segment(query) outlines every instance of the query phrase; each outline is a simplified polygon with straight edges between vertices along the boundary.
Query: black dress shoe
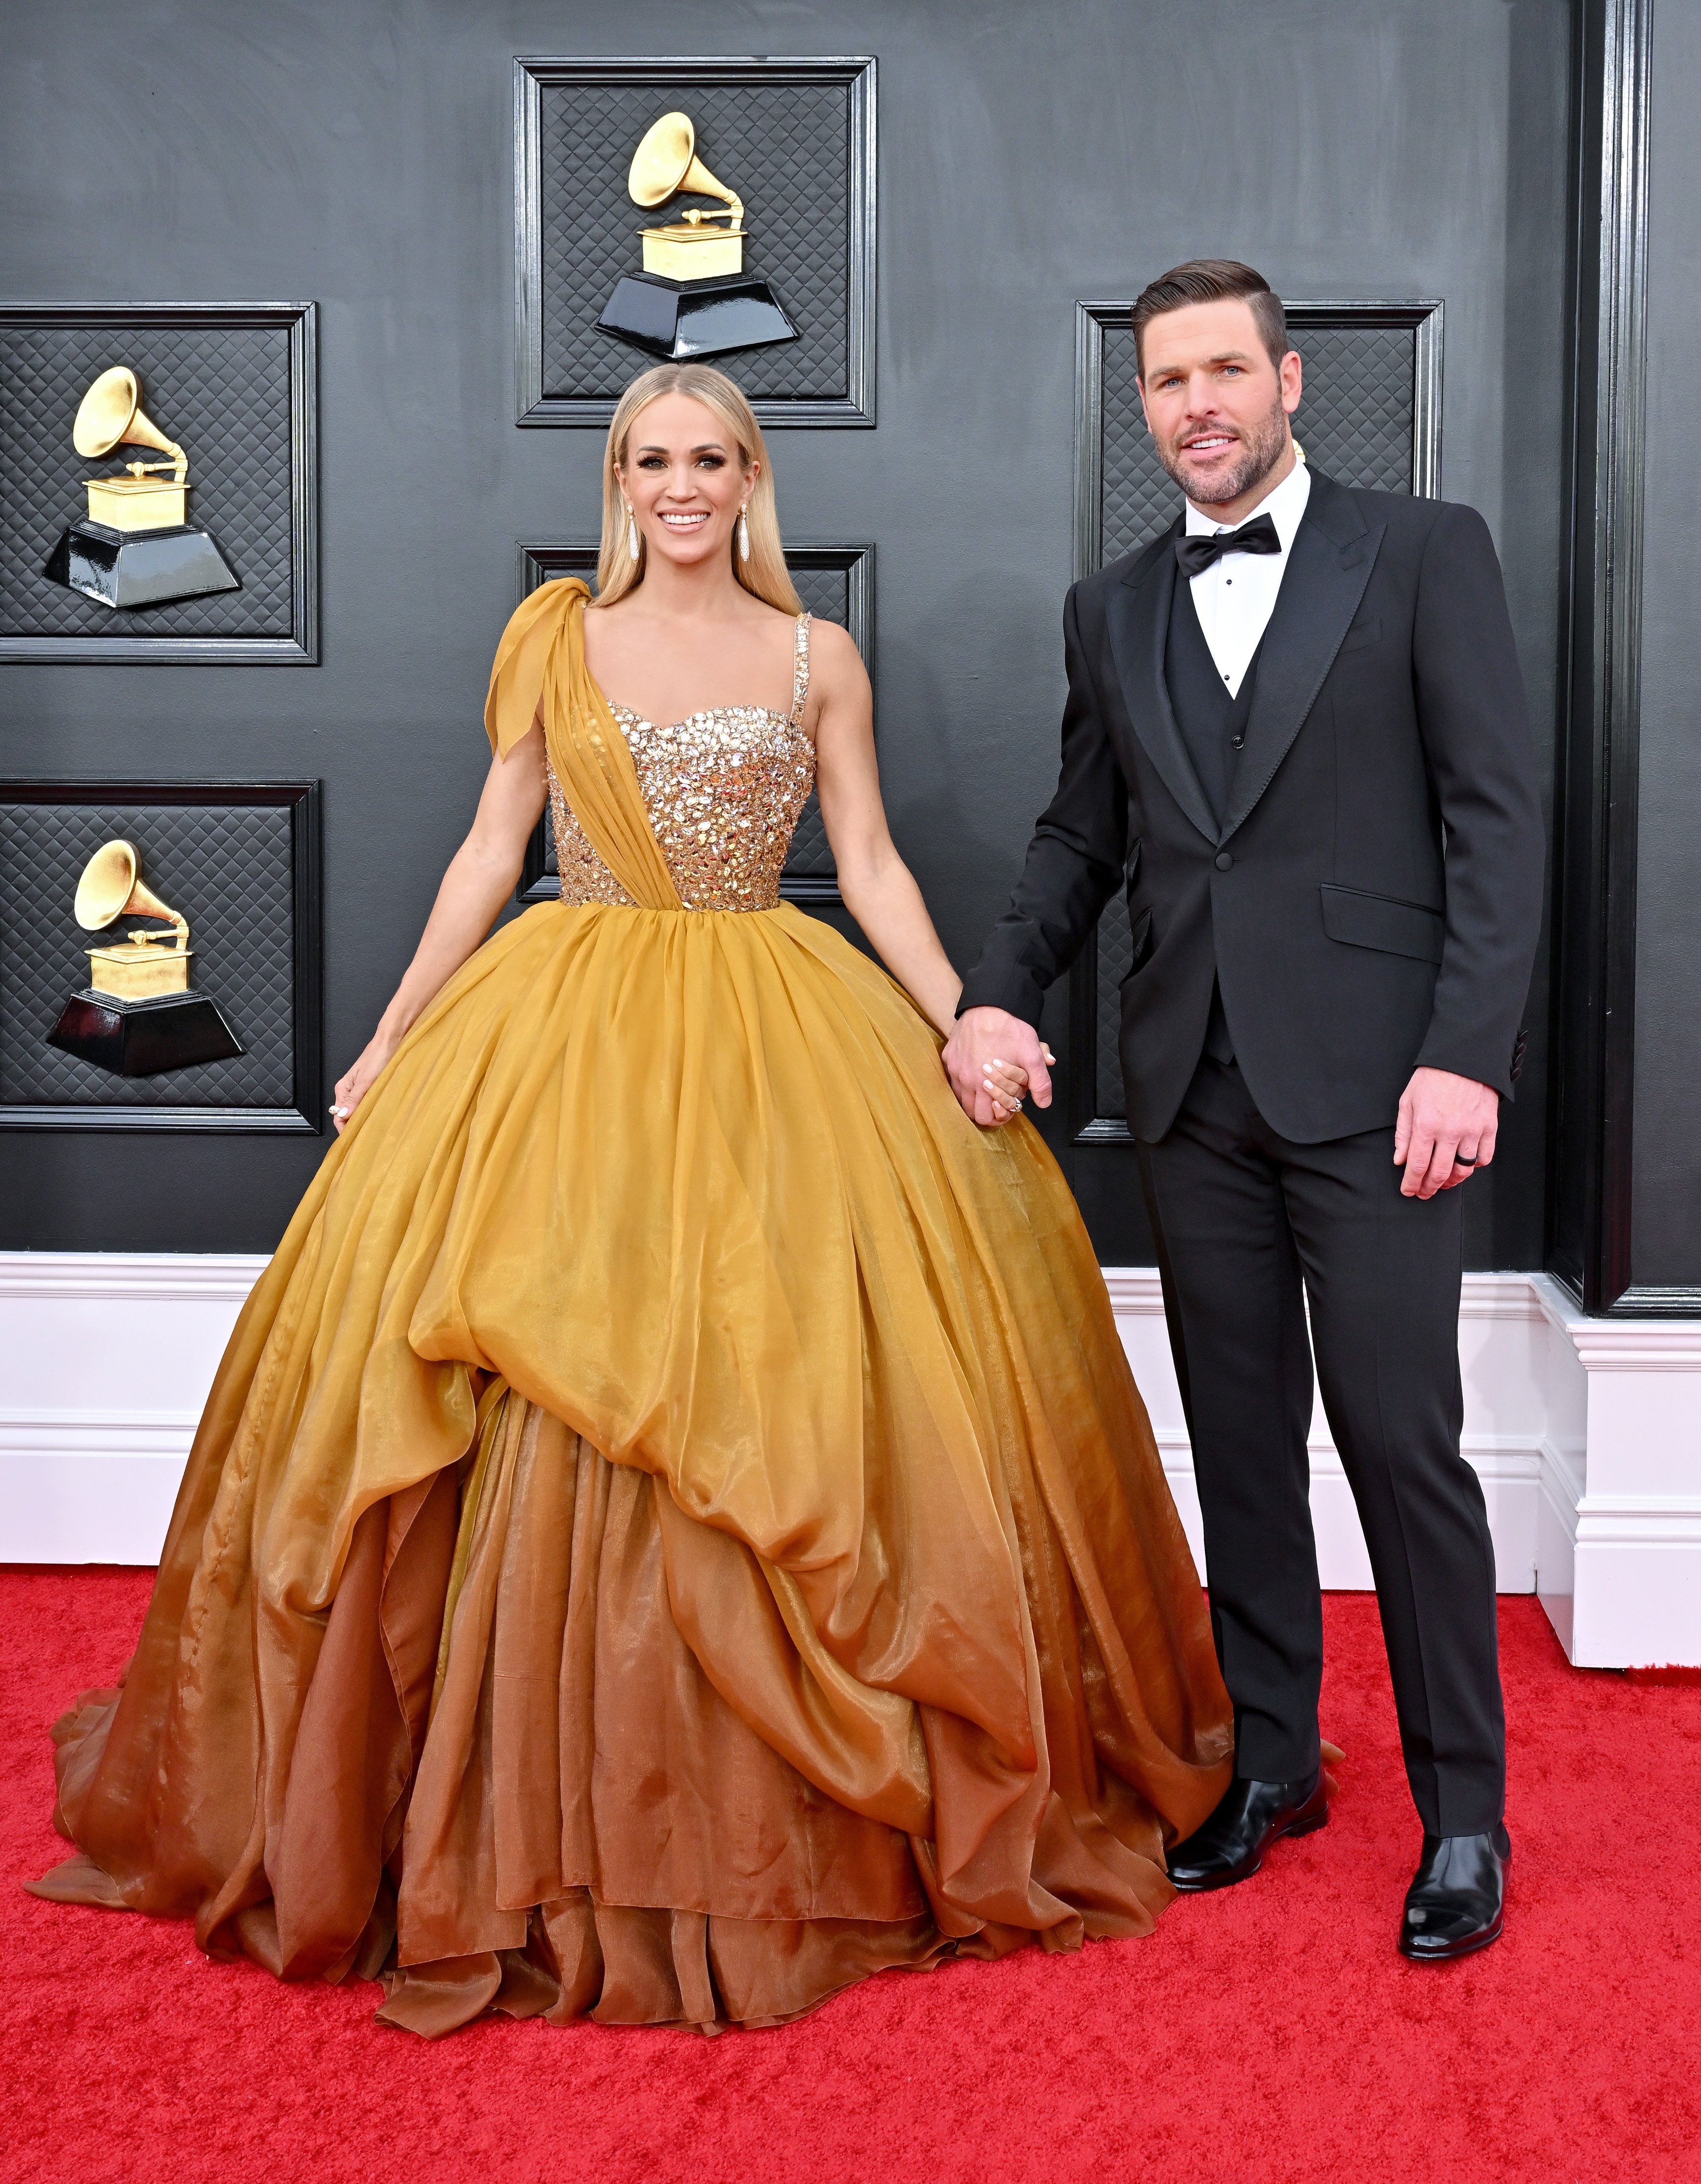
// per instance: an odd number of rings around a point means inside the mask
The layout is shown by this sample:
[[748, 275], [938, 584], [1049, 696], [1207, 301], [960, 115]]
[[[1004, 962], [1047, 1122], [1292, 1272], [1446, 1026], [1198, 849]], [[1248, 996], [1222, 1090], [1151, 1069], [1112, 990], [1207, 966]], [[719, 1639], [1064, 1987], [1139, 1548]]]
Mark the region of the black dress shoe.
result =
[[1454, 1836], [1425, 1836], [1420, 1865], [1406, 1897], [1397, 1947], [1408, 1958], [1423, 1962], [1447, 1962], [1484, 1947], [1498, 1939], [1503, 1930], [1505, 1868], [1512, 1852], [1509, 1836], [1503, 1823], [1488, 1833]]
[[1274, 1783], [1235, 1777], [1215, 1809], [1201, 1827], [1170, 1851], [1167, 1860], [1168, 1877], [1178, 1891], [1199, 1892], [1230, 1886], [1257, 1873], [1271, 1843], [1281, 1836], [1306, 1834], [1325, 1825], [1329, 1815], [1326, 1788], [1319, 1769], [1297, 1780]]

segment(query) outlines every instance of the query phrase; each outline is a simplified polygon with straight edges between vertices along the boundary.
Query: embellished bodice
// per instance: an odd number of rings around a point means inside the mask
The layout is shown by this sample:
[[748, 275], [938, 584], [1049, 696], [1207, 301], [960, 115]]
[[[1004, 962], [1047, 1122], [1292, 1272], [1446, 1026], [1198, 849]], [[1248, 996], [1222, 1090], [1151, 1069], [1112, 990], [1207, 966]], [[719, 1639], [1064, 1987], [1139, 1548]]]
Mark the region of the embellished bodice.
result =
[[[689, 911], [754, 911], [773, 908], [779, 901], [779, 879], [793, 831], [815, 783], [815, 750], [800, 722], [809, 672], [809, 616], [798, 617], [792, 706], [789, 716], [757, 706], [712, 707], [669, 726], [657, 726], [618, 704], [610, 707], [631, 752], [651, 827], [684, 908]], [[548, 784], [561, 901], [633, 906], [633, 899], [592, 848], [549, 766]]]

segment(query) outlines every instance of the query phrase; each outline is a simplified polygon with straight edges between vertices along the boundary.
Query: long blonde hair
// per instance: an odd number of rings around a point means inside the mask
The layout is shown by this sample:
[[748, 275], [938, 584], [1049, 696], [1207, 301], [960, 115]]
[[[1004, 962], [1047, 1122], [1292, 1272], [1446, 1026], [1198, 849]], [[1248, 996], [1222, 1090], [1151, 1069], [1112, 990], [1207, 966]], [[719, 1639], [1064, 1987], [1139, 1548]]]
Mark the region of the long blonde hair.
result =
[[755, 461], [761, 466], [746, 507], [750, 556], [746, 562], [739, 554], [736, 524], [732, 543], [732, 568], [740, 585], [762, 600], [793, 616], [803, 610], [784, 559], [772, 475], [761, 430], [743, 391], [727, 375], [705, 364], [664, 363], [639, 374], [621, 396], [609, 428], [604, 461], [602, 529], [597, 572], [598, 604], [610, 605], [642, 582], [644, 567], [642, 538], [637, 558], [629, 549], [624, 497], [616, 471], [625, 464], [632, 426], [644, 407], [662, 395], [677, 392], [704, 404], [733, 437], [745, 469]]

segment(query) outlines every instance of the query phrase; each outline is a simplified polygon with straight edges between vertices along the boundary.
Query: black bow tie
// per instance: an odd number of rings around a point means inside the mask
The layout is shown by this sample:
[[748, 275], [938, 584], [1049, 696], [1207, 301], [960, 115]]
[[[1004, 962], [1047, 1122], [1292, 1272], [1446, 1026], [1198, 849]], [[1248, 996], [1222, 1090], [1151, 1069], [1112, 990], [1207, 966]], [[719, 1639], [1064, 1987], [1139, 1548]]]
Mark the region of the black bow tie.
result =
[[1204, 571], [1220, 557], [1227, 553], [1280, 554], [1282, 549], [1280, 537], [1270, 516], [1261, 514], [1239, 528], [1210, 534], [1185, 535], [1175, 541], [1175, 556], [1181, 571], [1190, 578]]

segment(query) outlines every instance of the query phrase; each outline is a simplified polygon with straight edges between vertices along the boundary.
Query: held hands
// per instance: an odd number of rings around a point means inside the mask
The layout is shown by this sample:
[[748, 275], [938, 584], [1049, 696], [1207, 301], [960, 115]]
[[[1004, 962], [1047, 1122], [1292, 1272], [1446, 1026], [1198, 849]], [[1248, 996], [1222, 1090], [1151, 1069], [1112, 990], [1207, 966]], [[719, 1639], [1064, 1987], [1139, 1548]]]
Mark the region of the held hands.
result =
[[1006, 1123], [1020, 1108], [1024, 1091], [1031, 1089], [1036, 1106], [1048, 1107], [1052, 1099], [1049, 1068], [1055, 1060], [1029, 1024], [996, 1007], [975, 1007], [966, 1011], [957, 1021], [941, 1056], [953, 1091], [969, 1117], [983, 1128]]
[[1393, 1161], [1405, 1168], [1401, 1195], [1427, 1200], [1440, 1191], [1454, 1189], [1492, 1160], [1497, 1138], [1499, 1096], [1492, 1088], [1468, 1078], [1429, 1067], [1416, 1069], [1399, 1103]]
[[398, 1042], [382, 1031], [375, 1035], [351, 1067], [335, 1084], [331, 1114], [337, 1134], [340, 1136], [359, 1102], [389, 1060]]

